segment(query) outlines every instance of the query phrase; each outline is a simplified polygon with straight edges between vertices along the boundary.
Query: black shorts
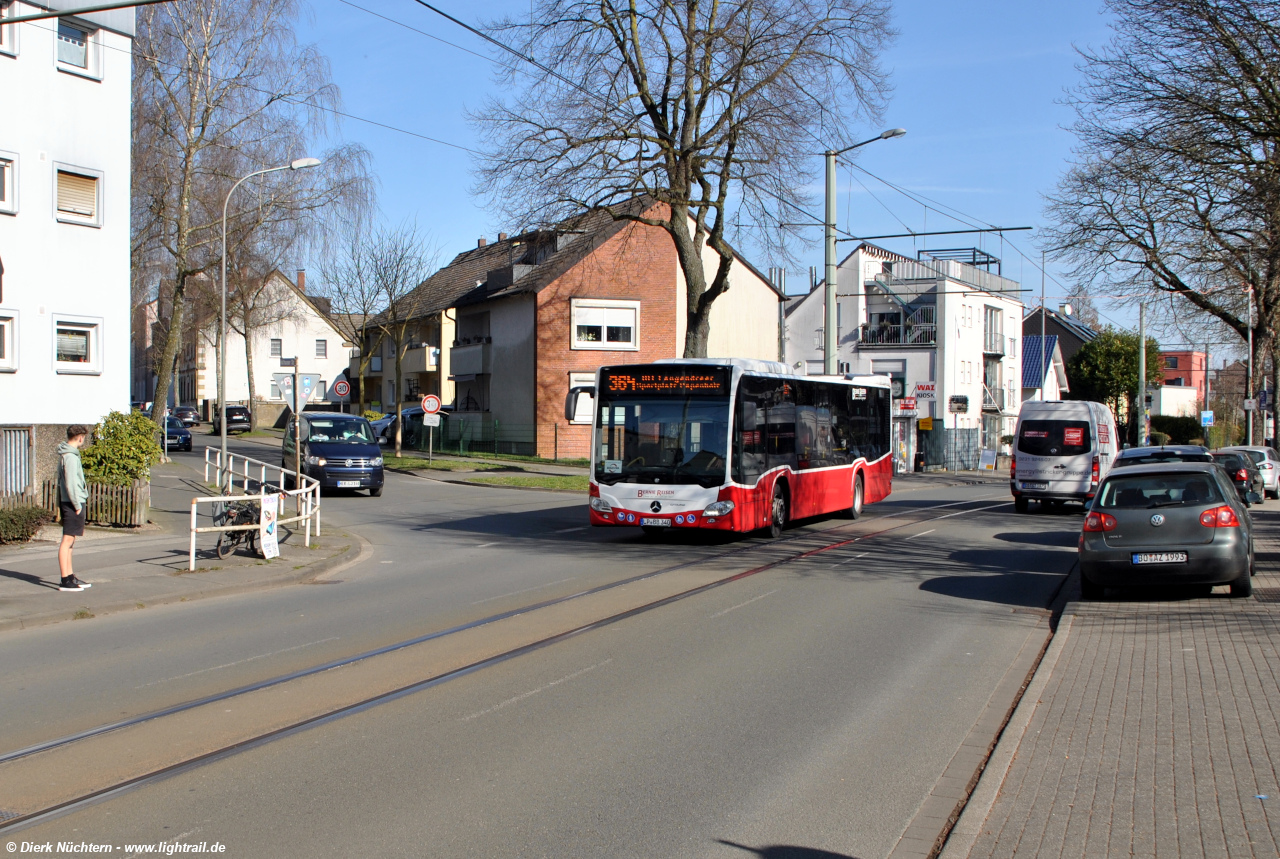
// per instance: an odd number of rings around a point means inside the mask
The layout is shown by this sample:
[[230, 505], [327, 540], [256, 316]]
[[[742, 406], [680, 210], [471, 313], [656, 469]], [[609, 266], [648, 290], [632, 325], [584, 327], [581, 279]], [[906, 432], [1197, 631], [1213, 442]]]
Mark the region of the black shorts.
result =
[[63, 527], [63, 535], [76, 537], [84, 535], [86, 507], [82, 506], [80, 512], [76, 512], [73, 503], [60, 501], [60, 510]]

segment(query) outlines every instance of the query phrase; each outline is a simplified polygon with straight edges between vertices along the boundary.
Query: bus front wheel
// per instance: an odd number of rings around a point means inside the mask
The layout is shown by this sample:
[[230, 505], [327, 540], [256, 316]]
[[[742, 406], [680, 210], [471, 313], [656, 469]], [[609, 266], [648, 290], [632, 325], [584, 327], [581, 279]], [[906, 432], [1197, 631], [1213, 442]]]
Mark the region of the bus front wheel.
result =
[[780, 482], [776, 482], [773, 489], [769, 524], [768, 529], [771, 538], [777, 538], [781, 536], [786, 525], [788, 512], [787, 507], [787, 497], [783, 486]]

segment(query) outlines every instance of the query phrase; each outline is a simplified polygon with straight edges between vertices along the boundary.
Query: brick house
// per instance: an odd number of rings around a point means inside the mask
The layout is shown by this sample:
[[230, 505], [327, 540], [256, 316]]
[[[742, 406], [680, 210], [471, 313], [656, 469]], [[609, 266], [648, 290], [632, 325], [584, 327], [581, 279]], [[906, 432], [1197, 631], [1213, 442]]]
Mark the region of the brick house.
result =
[[[641, 363], [682, 355], [686, 320], [686, 288], [670, 236], [659, 228], [615, 219], [598, 210], [551, 227], [510, 237], [501, 233], [494, 244], [481, 239], [476, 248], [462, 253], [404, 299], [423, 318], [438, 314], [453, 321], [455, 339], [448, 351], [449, 380], [454, 384], [454, 409], [441, 429], [445, 439], [469, 438], [477, 448], [550, 457], [586, 457], [589, 452], [592, 402], [584, 396], [574, 420], [566, 421], [562, 410], [570, 386], [593, 380], [597, 367], [614, 363]], [[738, 256], [730, 274], [730, 288], [713, 304], [709, 355], [773, 359], [779, 358], [781, 293], [752, 265]], [[705, 255], [709, 278], [719, 258], [708, 248]]]

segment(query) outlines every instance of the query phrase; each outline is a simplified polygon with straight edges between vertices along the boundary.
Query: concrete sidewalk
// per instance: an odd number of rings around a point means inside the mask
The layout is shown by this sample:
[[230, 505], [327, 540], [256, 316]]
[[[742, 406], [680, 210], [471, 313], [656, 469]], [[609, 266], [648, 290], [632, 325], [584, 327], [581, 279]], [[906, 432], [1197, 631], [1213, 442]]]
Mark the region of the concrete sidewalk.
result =
[[[312, 579], [358, 555], [359, 540], [330, 526], [309, 548], [302, 546], [303, 531], [290, 532], [282, 526], [281, 556], [268, 562], [241, 547], [225, 561], [215, 557], [216, 535], [199, 535], [197, 545], [197, 570], [188, 573], [190, 502], [194, 496], [213, 494], [203, 483], [203, 473], [187, 465], [174, 462], [156, 466], [152, 473], [152, 524], [137, 530], [89, 528], [76, 544], [73, 561], [77, 576], [95, 586], [81, 592], [60, 593], [57, 547], [61, 526], [46, 527], [40, 536], [52, 538], [18, 546], [0, 546], [0, 631], [38, 625], [270, 587]], [[200, 525], [212, 524], [202, 515]]]
[[1280, 658], [1280, 512], [1256, 512], [1258, 572], [1254, 599], [1229, 599], [1220, 587], [1209, 597], [1187, 598], [1152, 592], [1098, 603], [1068, 602], [1053, 642], [941, 854], [946, 859], [1018, 856], [1225, 857], [1280, 856]]

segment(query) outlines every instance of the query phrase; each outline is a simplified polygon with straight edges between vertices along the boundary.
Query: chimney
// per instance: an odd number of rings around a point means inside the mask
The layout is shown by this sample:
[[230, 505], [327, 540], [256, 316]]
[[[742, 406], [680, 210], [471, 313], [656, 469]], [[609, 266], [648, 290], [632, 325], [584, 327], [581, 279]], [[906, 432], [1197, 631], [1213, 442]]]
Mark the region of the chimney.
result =
[[507, 233], [503, 232], [498, 232], [498, 241], [501, 242], [506, 241], [508, 237]]
[[482, 248], [486, 247], [487, 243], [487, 239], [483, 236], [478, 239], [477, 248]]
[[306, 273], [304, 269], [298, 269], [296, 275], [296, 284], [299, 291], [305, 294], [306, 290]]

